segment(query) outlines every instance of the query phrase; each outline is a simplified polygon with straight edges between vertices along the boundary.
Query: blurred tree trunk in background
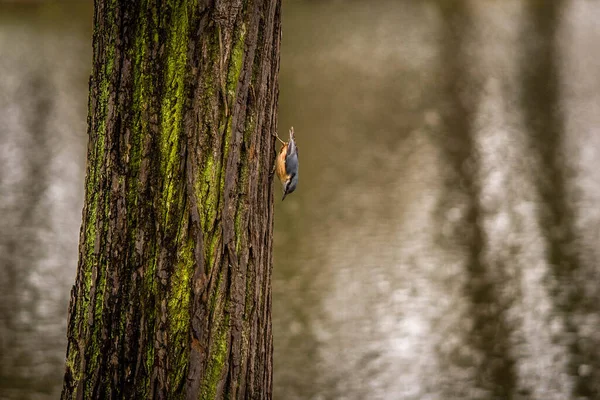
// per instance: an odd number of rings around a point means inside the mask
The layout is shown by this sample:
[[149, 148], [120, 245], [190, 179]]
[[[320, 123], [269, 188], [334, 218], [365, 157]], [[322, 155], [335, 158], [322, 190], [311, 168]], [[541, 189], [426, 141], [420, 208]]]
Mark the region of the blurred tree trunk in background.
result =
[[270, 173], [274, 160], [274, 137], [270, 134], [276, 130], [280, 33], [280, 0], [181, 1], [96, 1], [94, 14], [93, 69], [90, 82], [88, 163], [77, 278], [71, 297], [68, 326], [68, 344], [63, 398], [271, 398], [272, 382], [271, 283], [273, 209]]

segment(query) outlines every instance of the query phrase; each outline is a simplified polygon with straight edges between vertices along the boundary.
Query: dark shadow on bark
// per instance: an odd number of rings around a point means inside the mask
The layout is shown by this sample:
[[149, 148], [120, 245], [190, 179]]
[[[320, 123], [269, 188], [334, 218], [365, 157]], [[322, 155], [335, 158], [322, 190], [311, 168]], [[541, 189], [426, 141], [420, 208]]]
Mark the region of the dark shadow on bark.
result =
[[[459, 364], [466, 363], [465, 367], [475, 367], [475, 386], [485, 390], [492, 398], [511, 399], [516, 385], [516, 374], [510, 346], [510, 328], [504, 319], [505, 306], [496, 294], [500, 282], [495, 281], [482, 257], [485, 245], [483, 228], [481, 224], [483, 211], [480, 206], [480, 189], [475, 174], [478, 168], [478, 164], [472, 130], [475, 96], [479, 90], [478, 83], [469, 75], [467, 58], [464, 52], [464, 45], [470, 22], [470, 18], [465, 2], [457, 0], [437, 3], [444, 18], [444, 27], [441, 34], [441, 73], [443, 77], [443, 124], [447, 129], [440, 132], [438, 139], [446, 164], [450, 166], [446, 186], [447, 196], [456, 196], [467, 201], [466, 211], [459, 227], [453, 233], [453, 239], [459, 247], [467, 250], [465, 295], [470, 303], [470, 313], [474, 322], [472, 330], [464, 333], [466, 346], [474, 349], [484, 357], [480, 362], [470, 360], [464, 361], [458, 354], [455, 362]], [[442, 199], [440, 207], [447, 208], [452, 199]]]
[[[566, 156], [562, 146], [564, 135], [564, 123], [560, 108], [558, 52], [556, 37], [563, 1], [546, 2], [538, 0], [531, 0], [527, 3], [532, 25], [532, 39], [527, 41], [529, 47], [521, 67], [523, 79], [523, 96], [521, 104], [525, 113], [525, 122], [531, 134], [531, 147], [541, 162], [540, 175], [536, 180], [543, 203], [538, 218], [548, 245], [548, 256], [552, 274], [557, 278], [557, 287], [553, 288], [552, 298], [559, 312], [564, 316], [566, 324], [565, 329], [574, 339], [569, 341], [570, 356], [569, 373], [575, 380], [574, 397], [598, 398], [600, 394], [600, 362], [597, 351], [589, 351], [578, 331], [579, 327], [573, 316], [576, 312], [595, 313], [599, 311], [598, 296], [590, 296], [581, 285], [577, 277], [581, 264], [572, 205], [569, 201], [567, 184], [568, 168], [564, 161]], [[584, 364], [591, 366], [595, 372], [583, 377], [578, 372], [579, 366]], [[592, 349], [598, 349], [600, 344], [596, 342]]]

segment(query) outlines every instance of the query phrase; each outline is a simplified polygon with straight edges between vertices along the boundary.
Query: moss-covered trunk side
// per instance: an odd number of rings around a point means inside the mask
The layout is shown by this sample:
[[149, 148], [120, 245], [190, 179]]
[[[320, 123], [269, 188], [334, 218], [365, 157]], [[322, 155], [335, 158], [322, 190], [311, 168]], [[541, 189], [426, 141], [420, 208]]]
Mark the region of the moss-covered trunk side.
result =
[[280, 0], [201, 0], [195, 1], [95, 0], [93, 69], [90, 84], [88, 161], [78, 269], [69, 311], [67, 362], [62, 398], [189, 398], [210, 399], [271, 398], [272, 379], [271, 288], [273, 205], [273, 187], [269, 176], [274, 160], [277, 103], [280, 35]]

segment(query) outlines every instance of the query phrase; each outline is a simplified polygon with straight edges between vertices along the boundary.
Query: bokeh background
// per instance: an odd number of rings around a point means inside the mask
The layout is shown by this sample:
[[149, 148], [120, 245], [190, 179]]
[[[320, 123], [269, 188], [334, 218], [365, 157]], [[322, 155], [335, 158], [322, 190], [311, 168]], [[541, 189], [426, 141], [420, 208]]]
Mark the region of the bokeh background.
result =
[[[273, 275], [274, 399], [441, 399], [600, 399], [600, 0], [284, 0], [280, 87], [280, 134], [294, 125], [302, 161], [299, 189], [276, 207], [274, 271]], [[0, 1], [0, 399], [54, 399], [59, 397], [63, 370], [68, 292], [74, 282], [85, 173], [87, 88], [91, 59], [92, 1]]]

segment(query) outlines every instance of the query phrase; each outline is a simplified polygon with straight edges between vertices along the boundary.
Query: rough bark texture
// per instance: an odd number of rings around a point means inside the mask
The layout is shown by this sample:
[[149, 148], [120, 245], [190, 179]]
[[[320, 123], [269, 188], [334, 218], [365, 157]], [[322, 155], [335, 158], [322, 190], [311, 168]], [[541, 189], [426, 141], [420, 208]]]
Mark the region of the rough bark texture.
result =
[[95, 1], [93, 70], [90, 82], [88, 163], [77, 278], [71, 296], [66, 370], [62, 398], [193, 398], [208, 399], [271, 398], [272, 381], [271, 284], [273, 207], [273, 187], [270, 173], [274, 161], [280, 37], [280, 0], [201, 0], [195, 1], [99, 0]]

